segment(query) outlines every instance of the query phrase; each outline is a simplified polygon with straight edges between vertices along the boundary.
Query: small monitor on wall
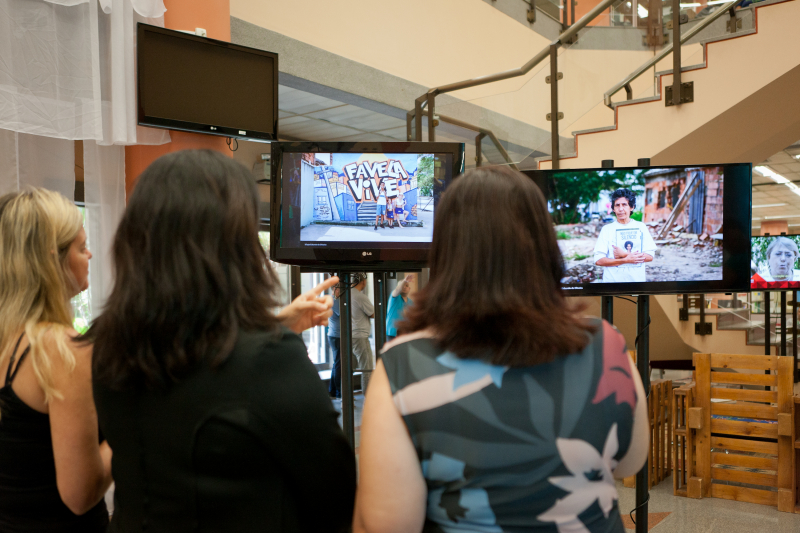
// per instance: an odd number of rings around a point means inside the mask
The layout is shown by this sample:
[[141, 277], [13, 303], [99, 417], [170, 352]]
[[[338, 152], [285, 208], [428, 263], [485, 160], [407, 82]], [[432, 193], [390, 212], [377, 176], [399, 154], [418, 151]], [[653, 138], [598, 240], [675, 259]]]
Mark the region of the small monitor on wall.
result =
[[778, 236], [760, 236], [751, 238], [751, 289], [756, 290], [773, 290], [796, 289], [800, 288], [800, 271], [798, 246], [800, 246], [800, 235], [782, 235]]
[[277, 138], [278, 102], [278, 56], [274, 53], [139, 23], [137, 29], [137, 96], [139, 125], [157, 127], [256, 140], [273, 140]]
[[275, 142], [272, 146], [272, 163], [271, 196], [272, 200], [270, 256], [273, 261], [301, 266], [333, 268], [358, 268], [368, 270], [394, 270], [424, 267], [432, 238], [435, 209], [441, 194], [464, 167], [464, 145], [459, 143], [382, 142], [337, 143]]
[[750, 164], [729, 164], [636, 168], [553, 170], [525, 172], [544, 190], [564, 260], [565, 272], [561, 285], [569, 295], [603, 295], [746, 291], [750, 284], [750, 241], [752, 168]]

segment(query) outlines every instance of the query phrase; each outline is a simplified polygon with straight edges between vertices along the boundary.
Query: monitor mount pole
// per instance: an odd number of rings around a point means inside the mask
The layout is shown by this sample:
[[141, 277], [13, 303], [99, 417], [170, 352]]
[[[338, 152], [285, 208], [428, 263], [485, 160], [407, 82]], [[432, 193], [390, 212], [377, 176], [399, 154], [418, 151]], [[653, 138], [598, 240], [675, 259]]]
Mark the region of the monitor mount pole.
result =
[[[649, 333], [650, 317], [649, 313], [650, 295], [639, 295], [637, 299], [637, 327], [636, 358], [637, 368], [641, 377], [645, 394], [644, 401], [648, 401], [650, 393], [649, 339]], [[648, 512], [649, 492], [649, 483], [648, 474], [650, 467], [650, 458], [636, 475], [635, 491], [636, 515], [636, 533], [647, 533], [649, 522]], [[650, 167], [650, 158], [640, 158], [636, 165], [640, 167]]]
[[373, 275], [373, 294], [375, 313], [375, 342], [376, 360], [380, 357], [380, 353], [386, 341], [386, 327], [387, 305], [386, 293], [387, 277], [387, 272], [375, 272]]
[[[354, 382], [353, 375], [352, 334], [352, 300], [351, 296], [352, 286], [352, 271], [342, 271], [337, 274], [344, 289], [340, 292], [340, 351], [342, 383], [342, 424], [345, 435], [352, 448], [355, 449], [355, 411], [353, 387]], [[373, 274], [374, 286], [375, 316], [375, 339], [376, 357], [383, 346], [386, 336], [386, 293], [385, 289], [387, 276], [386, 272], [369, 272]]]
[[[649, 352], [649, 326], [650, 322], [649, 309], [650, 295], [639, 295], [637, 299], [637, 319], [636, 358], [637, 368], [641, 377], [646, 397], [643, 401], [648, 401], [650, 390]], [[648, 533], [648, 524], [649, 481], [648, 476], [650, 459], [635, 476], [635, 491], [636, 533]], [[613, 296], [604, 296], [601, 299], [602, 318], [613, 324]], [[640, 158], [636, 165], [640, 167], [650, 167], [650, 158]], [[602, 168], [614, 168], [614, 160], [603, 160], [601, 164]]]
[[340, 293], [340, 352], [342, 387], [342, 421], [344, 434], [351, 447], [355, 450], [353, 380], [352, 347], [352, 329], [351, 310], [352, 306], [351, 293], [351, 273], [341, 271], [338, 275], [342, 289]]

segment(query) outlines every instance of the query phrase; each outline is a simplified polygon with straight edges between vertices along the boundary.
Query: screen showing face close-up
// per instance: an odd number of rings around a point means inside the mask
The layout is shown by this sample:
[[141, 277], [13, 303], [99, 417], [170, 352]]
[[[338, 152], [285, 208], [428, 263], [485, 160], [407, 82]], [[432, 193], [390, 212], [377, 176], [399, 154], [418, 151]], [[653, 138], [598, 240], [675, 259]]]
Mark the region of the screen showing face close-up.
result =
[[[625, 286], [631, 286], [629, 293], [666, 291], [667, 287], [674, 289], [680, 284], [692, 283], [698, 286], [720, 286], [725, 278], [726, 258], [731, 258], [737, 243], [747, 238], [740, 229], [741, 220], [726, 220], [725, 181], [736, 177], [749, 186], [749, 165], [743, 165], [739, 176], [734, 176], [733, 166], [718, 166], [567, 170], [546, 172], [534, 178], [545, 191], [564, 263], [565, 271], [562, 281], [564, 288], [589, 292], [626, 292]], [[742, 210], [749, 216], [749, 195], [744, 194]]]
[[798, 266], [800, 235], [788, 235], [786, 236], [770, 236], [752, 237], [751, 242], [751, 288], [760, 290], [771, 289], [800, 288], [800, 270]]
[[282, 177], [281, 246], [293, 248], [358, 248], [427, 247], [432, 240], [435, 205], [439, 194], [451, 177], [451, 154], [419, 153], [301, 153], [284, 152], [281, 168]]

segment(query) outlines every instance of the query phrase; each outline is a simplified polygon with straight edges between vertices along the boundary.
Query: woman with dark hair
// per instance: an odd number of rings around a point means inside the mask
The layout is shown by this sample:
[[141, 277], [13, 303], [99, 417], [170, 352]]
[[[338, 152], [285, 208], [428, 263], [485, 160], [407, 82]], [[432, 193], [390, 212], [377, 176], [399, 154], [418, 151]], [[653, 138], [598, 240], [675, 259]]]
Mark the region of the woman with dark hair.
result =
[[504, 167], [470, 170], [448, 187], [437, 206], [430, 260], [430, 280], [406, 313], [405, 334], [386, 346], [366, 397], [361, 429], [359, 482], [353, 531], [519, 531], [538, 530], [623, 532], [613, 478], [637, 473], [647, 457], [649, 428], [641, 380], [625, 350], [624, 337], [605, 321], [582, 317], [568, 304], [559, 287], [564, 265], [544, 198], [536, 185], [522, 174]]
[[[257, 193], [250, 172], [234, 160], [212, 151], [184, 151], [162, 157], [141, 174], [116, 234], [113, 249], [116, 280], [103, 313], [93, 324], [85, 338], [94, 342], [93, 374], [94, 392], [101, 428], [114, 451], [115, 507], [109, 531], [283, 531], [346, 531], [352, 513], [355, 479], [354, 455], [337, 424], [337, 416], [299, 335], [306, 328], [327, 323], [332, 299], [318, 295], [338, 281], [335, 276], [300, 297], [277, 315], [279, 282], [258, 241]], [[336, 479], [337, 491], [329, 492], [331, 479]]]

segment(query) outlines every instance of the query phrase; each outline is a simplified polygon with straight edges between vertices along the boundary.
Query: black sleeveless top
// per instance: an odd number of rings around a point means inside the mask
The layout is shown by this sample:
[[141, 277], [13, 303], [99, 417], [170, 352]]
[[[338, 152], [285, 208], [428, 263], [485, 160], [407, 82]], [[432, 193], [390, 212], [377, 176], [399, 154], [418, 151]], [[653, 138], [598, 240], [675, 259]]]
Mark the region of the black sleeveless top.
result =
[[21, 336], [14, 349], [0, 394], [0, 531], [6, 533], [29, 532], [56, 533], [91, 533], [105, 531], [108, 523], [108, 514], [105, 501], [101, 500], [94, 508], [80, 516], [75, 515], [61, 500], [56, 483], [56, 475], [50, 426], [48, 414], [38, 412], [23, 402], [12, 389], [12, 383], [29, 350], [23, 351], [16, 366], [14, 362], [22, 338]]

